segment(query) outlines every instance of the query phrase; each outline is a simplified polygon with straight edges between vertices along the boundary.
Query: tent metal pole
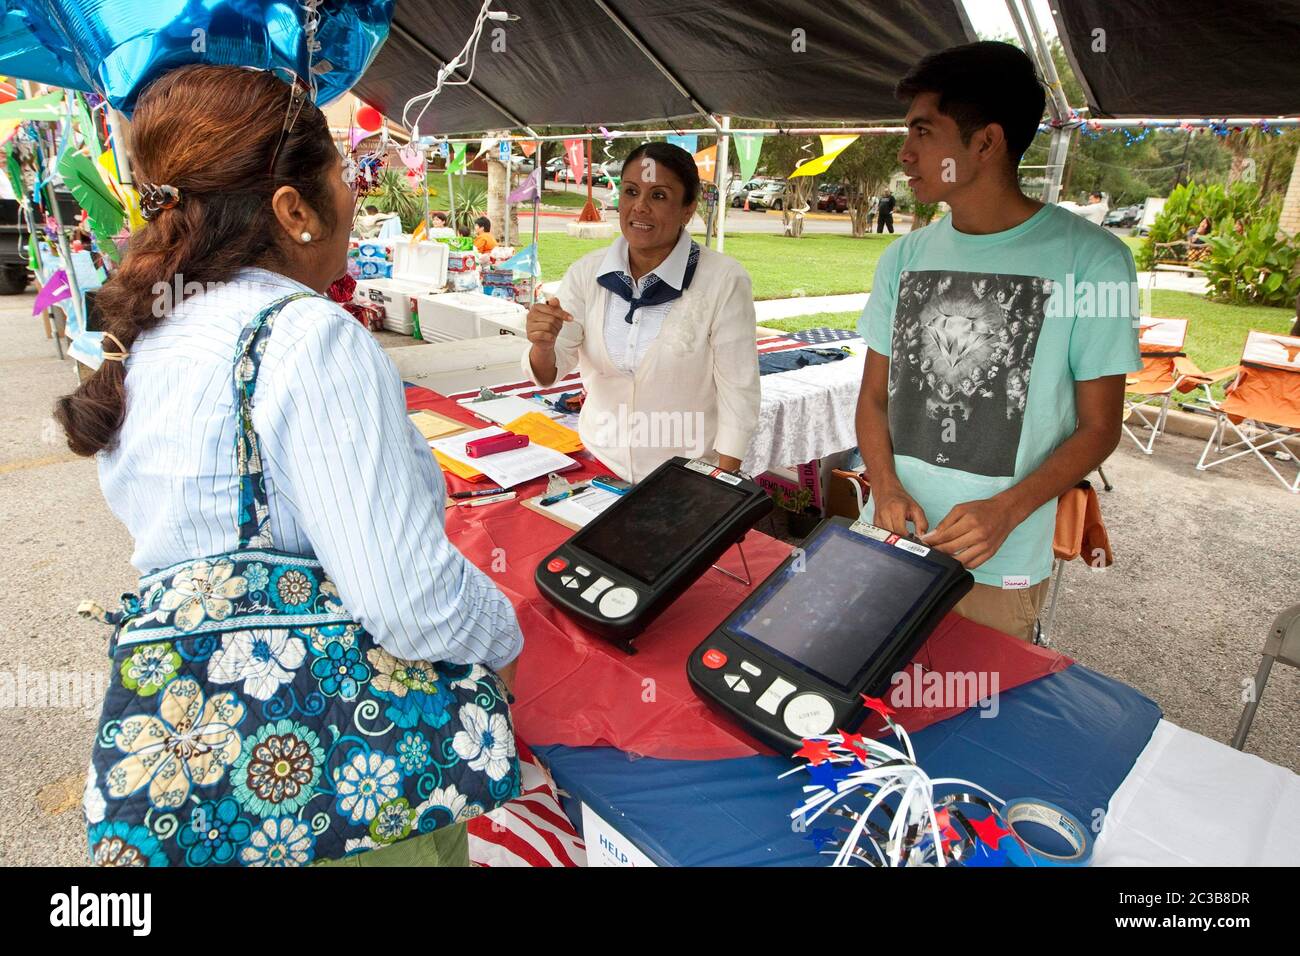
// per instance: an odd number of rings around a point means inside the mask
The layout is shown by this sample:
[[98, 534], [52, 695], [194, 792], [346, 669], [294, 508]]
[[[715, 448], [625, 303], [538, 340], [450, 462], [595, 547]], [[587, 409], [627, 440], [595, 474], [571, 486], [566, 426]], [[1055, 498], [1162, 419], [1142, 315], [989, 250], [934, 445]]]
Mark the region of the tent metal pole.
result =
[[[1069, 105], [1049, 48], [1032, 5], [1032, 0], [1021, 0], [1032, 38], [1038, 53], [1042, 74], [1048, 86], [1054, 119], [1059, 123], [1069, 119], [1074, 112]], [[1063, 175], [1074, 130], [1057, 126], [1053, 129], [1049, 154], [1049, 164], [1043, 198], [1045, 202], [1053, 203], [1058, 202]]]
[[603, 0], [594, 0], [595, 4], [610, 18], [637, 48], [676, 89], [684, 97], [690, 102], [691, 106], [713, 126], [714, 132], [720, 132], [721, 126], [708, 109], [698, 101], [663, 62], [632, 30], [620, 16]]
[[1032, 0], [1006, 0], [1007, 8], [1026, 53], [1034, 63], [1048, 88], [1048, 107], [1053, 121], [1043, 196], [1043, 202], [1054, 203], [1058, 201], [1064, 168], [1073, 131], [1062, 128], [1061, 124], [1070, 116], [1071, 110], [1067, 102], [1049, 50], [1044, 42], [1040, 26], [1032, 9]]
[[718, 139], [717, 162], [715, 169], [715, 184], [718, 188], [718, 203], [716, 221], [716, 251], [723, 252], [725, 243], [725, 220], [728, 207], [727, 185], [729, 174], [730, 116], [723, 116], [720, 123], [722, 132]]

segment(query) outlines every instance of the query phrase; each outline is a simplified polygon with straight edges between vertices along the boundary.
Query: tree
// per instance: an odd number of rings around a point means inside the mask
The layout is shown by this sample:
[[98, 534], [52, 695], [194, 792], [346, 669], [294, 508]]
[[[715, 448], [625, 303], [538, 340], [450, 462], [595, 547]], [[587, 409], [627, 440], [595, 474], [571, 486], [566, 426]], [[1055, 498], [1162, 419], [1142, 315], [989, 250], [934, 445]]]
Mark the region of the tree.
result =
[[870, 231], [870, 202], [898, 167], [897, 155], [903, 141], [902, 135], [867, 134], [861, 136], [834, 161], [828, 174], [840, 180], [845, 186], [853, 237], [861, 237]]
[[801, 160], [811, 159], [818, 155], [816, 137], [777, 135], [766, 137], [760, 162], [768, 174], [786, 180], [786, 189], [782, 199], [783, 224], [787, 235], [796, 238], [802, 236], [803, 216], [799, 211], [811, 207], [811, 199], [816, 193], [817, 176], [789, 177]]

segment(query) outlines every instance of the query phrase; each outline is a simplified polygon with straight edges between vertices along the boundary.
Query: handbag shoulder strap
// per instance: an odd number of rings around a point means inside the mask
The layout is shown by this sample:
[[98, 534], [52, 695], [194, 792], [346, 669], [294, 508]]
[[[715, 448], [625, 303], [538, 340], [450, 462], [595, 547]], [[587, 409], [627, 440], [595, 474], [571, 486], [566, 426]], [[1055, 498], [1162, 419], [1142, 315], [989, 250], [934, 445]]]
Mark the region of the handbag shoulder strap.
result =
[[236, 414], [236, 455], [240, 486], [238, 519], [239, 525], [239, 549], [273, 548], [269, 517], [269, 510], [260, 448], [252, 417], [253, 398], [262, 357], [277, 314], [288, 303], [299, 299], [319, 296], [310, 292], [297, 292], [278, 299], [263, 308], [241, 332], [236, 346], [234, 362], [234, 395]]

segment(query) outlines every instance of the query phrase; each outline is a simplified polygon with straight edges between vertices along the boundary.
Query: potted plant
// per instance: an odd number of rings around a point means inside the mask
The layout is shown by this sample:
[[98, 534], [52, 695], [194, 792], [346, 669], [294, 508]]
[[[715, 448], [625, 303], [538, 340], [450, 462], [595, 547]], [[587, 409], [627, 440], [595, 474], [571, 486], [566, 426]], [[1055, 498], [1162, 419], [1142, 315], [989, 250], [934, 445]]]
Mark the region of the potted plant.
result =
[[792, 493], [777, 487], [773, 492], [774, 501], [777, 506], [787, 512], [787, 526], [791, 537], [803, 538], [810, 534], [822, 517], [819, 511], [812, 507], [812, 491], [807, 488], [800, 488]]

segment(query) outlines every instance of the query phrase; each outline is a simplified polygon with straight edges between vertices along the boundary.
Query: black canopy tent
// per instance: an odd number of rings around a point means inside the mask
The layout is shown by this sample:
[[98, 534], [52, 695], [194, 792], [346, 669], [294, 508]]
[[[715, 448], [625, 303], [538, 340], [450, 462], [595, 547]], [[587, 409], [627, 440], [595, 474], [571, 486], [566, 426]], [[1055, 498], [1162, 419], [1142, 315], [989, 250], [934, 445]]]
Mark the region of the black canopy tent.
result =
[[[959, 0], [917, 3], [906, 0], [732, 0], [500, 0], [492, 6], [519, 17], [505, 24], [489, 22], [480, 43], [471, 85], [446, 87], [419, 123], [420, 134], [447, 134], [548, 125], [579, 126], [718, 115], [810, 122], [900, 117], [902, 112], [892, 93], [897, 79], [922, 55], [975, 38]], [[474, 0], [398, 0], [388, 40], [354, 92], [393, 119], [400, 119], [406, 102], [434, 86], [437, 69], [457, 52], [471, 33], [480, 4]], [[505, 51], [492, 51], [492, 29], [502, 27]]]
[[[910, 66], [927, 53], [976, 39], [961, 0], [500, 0], [492, 6], [513, 15], [509, 23], [488, 22], [469, 84], [446, 86], [418, 122], [419, 134], [442, 136], [508, 129], [535, 133], [534, 126], [598, 126], [697, 116], [719, 133], [733, 116], [793, 124], [876, 122], [901, 116], [893, 85]], [[1300, 116], [1300, 0], [1051, 0], [1052, 16], [1092, 117]], [[357, 87], [356, 94], [396, 120], [407, 102], [433, 88], [439, 71], [471, 34], [481, 5], [475, 0], [398, 0], [388, 40]], [[1066, 103], [1031, 0], [1006, 0], [1017, 34], [1048, 84], [1052, 134], [1044, 199], [1054, 203], [1076, 117]], [[727, 166], [724, 135], [718, 174]]]
[[1111, 117], [1162, 117], [1288, 116], [1300, 113], [1300, 0], [1122, 0], [1054, 0], [1052, 12], [1070, 64], [1082, 84], [1091, 115]]

